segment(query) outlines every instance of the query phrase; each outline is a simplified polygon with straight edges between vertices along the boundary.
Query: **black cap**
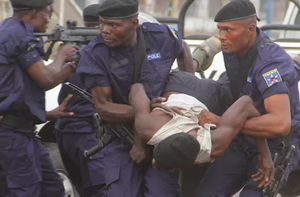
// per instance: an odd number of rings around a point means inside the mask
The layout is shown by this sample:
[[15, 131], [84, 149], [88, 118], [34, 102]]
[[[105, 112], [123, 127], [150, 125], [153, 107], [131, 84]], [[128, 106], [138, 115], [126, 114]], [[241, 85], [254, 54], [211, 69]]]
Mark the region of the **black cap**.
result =
[[97, 13], [99, 6], [99, 4], [93, 4], [91, 5], [90, 5], [84, 8], [83, 13], [83, 19], [85, 23], [99, 23], [99, 17]]
[[256, 16], [258, 21], [260, 21], [260, 20], [257, 16], [255, 8], [253, 4], [253, 3], [248, 0], [233, 0], [224, 6], [216, 15], [214, 21], [217, 22], [226, 22], [244, 19], [254, 16]]
[[185, 133], [178, 133], [166, 138], [162, 141], [154, 148], [153, 153], [154, 158], [158, 166], [164, 169], [183, 168], [193, 165], [200, 150], [200, 145], [196, 138], [193, 136], [189, 134]]
[[98, 10], [98, 15], [103, 18], [110, 19], [117, 19], [128, 18], [134, 16], [138, 14], [138, 4], [139, 6], [138, 0], [105, 0], [100, 6]]
[[14, 10], [19, 10], [36, 9], [43, 8], [48, 6], [52, 4], [53, 4], [54, 0], [10, 0], [10, 2]]

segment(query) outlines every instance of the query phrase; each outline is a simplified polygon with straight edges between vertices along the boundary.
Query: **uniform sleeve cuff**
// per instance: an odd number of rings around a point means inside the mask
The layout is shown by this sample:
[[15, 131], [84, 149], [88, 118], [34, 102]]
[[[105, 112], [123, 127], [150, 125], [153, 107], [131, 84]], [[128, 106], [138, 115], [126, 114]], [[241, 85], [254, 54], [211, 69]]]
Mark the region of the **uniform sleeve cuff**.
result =
[[102, 87], [107, 86], [111, 86], [109, 78], [102, 75], [85, 75], [84, 78], [84, 82], [86, 87], [90, 89], [94, 87], [98, 87], [96, 86]]
[[278, 83], [277, 83], [266, 89], [264, 93], [263, 92], [263, 97], [264, 99], [272, 96], [276, 94], [283, 94], [287, 93], [287, 94], [289, 93], [287, 85], [285, 82], [280, 82]]
[[19, 59], [20, 63], [21, 68], [25, 70], [42, 59], [41, 55], [40, 54], [37, 50], [34, 49], [34, 50], [27, 51], [24, 55], [23, 53]]

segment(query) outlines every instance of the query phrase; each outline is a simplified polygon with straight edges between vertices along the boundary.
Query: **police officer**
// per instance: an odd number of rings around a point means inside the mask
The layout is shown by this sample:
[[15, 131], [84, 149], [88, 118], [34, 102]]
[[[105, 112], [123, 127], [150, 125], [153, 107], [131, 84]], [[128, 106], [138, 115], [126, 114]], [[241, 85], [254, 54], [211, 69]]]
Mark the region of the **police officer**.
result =
[[[85, 158], [83, 152], [98, 144], [92, 117], [96, 112], [94, 105], [78, 95], [74, 94], [67, 107], [66, 111], [74, 112], [74, 117], [66, 117], [59, 119], [56, 123], [56, 138], [63, 162], [66, 169], [69, 174], [73, 184], [81, 197], [101, 196], [101, 186], [103, 177], [101, 175], [98, 171], [102, 166], [101, 160], [103, 156], [102, 156], [101, 152], [93, 156], [92, 161]], [[97, 14], [97, 10], [100, 4], [94, 4], [86, 7], [83, 11], [84, 26], [93, 27], [99, 26], [99, 17]], [[89, 91], [85, 87], [78, 73], [74, 73], [67, 81], [71, 83], [87, 91]], [[62, 86], [59, 96], [59, 103], [62, 103], [65, 97], [70, 93], [72, 93], [67, 86]], [[80, 46], [83, 54], [87, 43]]]
[[[225, 65], [230, 82], [233, 99], [237, 99], [241, 93], [245, 95], [250, 95], [254, 101], [256, 107], [262, 116], [249, 119], [244, 126], [243, 134], [238, 135], [221, 157], [216, 159], [209, 167], [197, 191], [197, 196], [201, 197], [216, 196], [231, 196], [245, 186], [240, 196], [254, 197], [262, 196], [262, 184], [253, 180], [250, 175], [257, 170], [258, 156], [254, 143], [254, 138], [268, 138], [268, 144], [272, 153], [276, 152], [281, 146], [283, 136], [289, 134], [289, 143], [295, 145], [296, 149], [292, 155], [291, 160], [287, 175], [297, 165], [299, 158], [299, 130], [297, 127], [300, 121], [300, 110], [298, 86], [298, 79], [293, 60], [281, 47], [274, 43], [270, 42], [269, 38], [256, 26], [256, 22], [257, 18], [254, 5], [248, 0], [234, 0], [229, 3], [218, 12], [215, 18], [219, 31], [219, 37], [221, 42]], [[211, 122], [217, 124], [219, 118], [211, 118]]]
[[98, 17], [97, 12], [99, 5], [100, 4], [93, 4], [88, 6], [83, 9], [83, 19], [85, 27], [95, 27], [99, 26], [99, 15]]
[[0, 196], [5, 197], [13, 196], [24, 197], [57, 196], [64, 197], [64, 188], [61, 180], [50, 160], [49, 155], [43, 145], [34, 135], [35, 124], [44, 122], [50, 119], [55, 119], [65, 115], [73, 115], [63, 113], [62, 109], [48, 113], [45, 112], [45, 90], [53, 88], [71, 75], [73, 68], [73, 64], [64, 64], [73, 61], [76, 48], [71, 45], [64, 45], [60, 46], [57, 57], [54, 62], [46, 67], [41, 59], [44, 54], [43, 45], [33, 36], [33, 32], [45, 32], [53, 11], [52, 4], [54, 0], [10, 0], [14, 12], [13, 17], [5, 19], [1, 24], [0, 31], [0, 71], [1, 75], [0, 84], [0, 113], [3, 117], [0, 123]]
[[[145, 56], [142, 60], [142, 65], [140, 73], [139, 82], [143, 83], [147, 89], [147, 94], [149, 98], [159, 97], [161, 93], [174, 60], [178, 58], [179, 68], [194, 72], [191, 54], [187, 45], [185, 45], [177, 31], [163, 24], [149, 23], [144, 23], [140, 26], [137, 18], [138, 14], [138, 0], [110, 0], [102, 3], [99, 8], [101, 35], [91, 42], [86, 49], [81, 59], [78, 72], [82, 75], [86, 87], [90, 89], [95, 103], [95, 106], [102, 119], [109, 121], [133, 121], [134, 115], [128, 101], [129, 92], [131, 86], [134, 82], [134, 74], [137, 67], [136, 62], [138, 51], [143, 49], [139, 47], [141, 43], [141, 35], [143, 35], [145, 43]], [[125, 196], [132, 197], [145, 196], [178, 196], [178, 173], [170, 173], [158, 172], [152, 167], [150, 162], [146, 163], [147, 167], [143, 172], [139, 171], [138, 166], [130, 157], [135, 158], [136, 161], [145, 155], [144, 143], [141, 148], [137, 146], [130, 152], [131, 148], [122, 140], [116, 139], [101, 151], [103, 155], [102, 162], [102, 166], [97, 172], [102, 179], [102, 196]]]

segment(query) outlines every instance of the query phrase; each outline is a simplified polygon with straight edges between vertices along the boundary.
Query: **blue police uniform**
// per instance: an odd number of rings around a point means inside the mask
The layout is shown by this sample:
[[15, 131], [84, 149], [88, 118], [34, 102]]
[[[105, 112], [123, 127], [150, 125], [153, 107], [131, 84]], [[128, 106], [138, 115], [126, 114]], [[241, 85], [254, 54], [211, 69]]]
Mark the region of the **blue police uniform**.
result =
[[[130, 157], [129, 152], [131, 148], [123, 141], [116, 139], [101, 151], [104, 157], [102, 160], [104, 166], [97, 170], [102, 173], [105, 195], [112, 196], [118, 196], [131, 197], [144, 196], [148, 197], [153, 196], [179, 196], [178, 173], [170, 173], [160, 172], [156, 170], [149, 163], [149, 167], [145, 174], [141, 174], [136, 165]], [[85, 86], [90, 89], [97, 86], [103, 87], [108, 86], [112, 87], [112, 98], [114, 103], [125, 104], [129, 104], [128, 99], [131, 86], [134, 82], [134, 75], [135, 61], [137, 50], [137, 45], [130, 47], [108, 48], [105, 44], [103, 37], [100, 35], [88, 45], [81, 59], [77, 72], [81, 74], [84, 80]], [[181, 53], [182, 40], [177, 32], [162, 24], [143, 23], [140, 27], [142, 30], [146, 44], [146, 50], [139, 82], [147, 86], [147, 94], [150, 99], [160, 96], [174, 60]]]
[[[255, 64], [249, 70], [246, 84], [243, 87], [242, 93], [250, 96], [254, 101], [256, 107], [261, 114], [266, 114], [264, 106], [264, 99], [277, 94], [288, 94], [290, 102], [292, 124], [289, 142], [296, 147], [291, 159], [291, 164], [288, 170], [289, 172], [297, 165], [299, 158], [299, 130], [297, 127], [300, 121], [300, 108], [298, 86], [298, 79], [297, 74], [294, 68], [294, 63], [292, 59], [281, 47], [274, 43], [266, 43], [258, 47], [258, 53]], [[217, 158], [209, 167], [197, 191], [197, 196], [201, 197], [216, 196], [220, 197], [231, 196], [241, 189], [245, 185], [251, 185], [243, 190], [240, 195], [244, 197], [258, 197], [262, 196], [262, 192], [252, 188], [257, 188], [258, 182], [254, 182], [250, 175], [256, 172], [258, 168], [257, 151], [253, 138], [240, 133], [232, 142], [229, 147], [220, 158]], [[236, 54], [224, 54], [224, 61], [228, 61], [230, 66], [227, 70], [228, 76], [235, 74], [240, 65]], [[272, 154], [281, 147], [282, 138], [268, 139], [268, 144]], [[254, 45], [263, 39], [268, 37], [259, 29], [257, 29], [258, 35]]]
[[[66, 111], [74, 112], [74, 117], [65, 117], [56, 121], [56, 139], [64, 165], [69, 174], [73, 184], [74, 184], [79, 194], [86, 197], [97, 196], [103, 196], [98, 186], [103, 183], [101, 174], [100, 174], [98, 169], [103, 167], [101, 160], [103, 157], [101, 152], [95, 154], [91, 160], [84, 157], [84, 152], [97, 145], [98, 143], [92, 117], [96, 112], [94, 105], [78, 95], [74, 94], [66, 108]], [[87, 91], [78, 73], [75, 73], [67, 80], [71, 83]], [[72, 93], [63, 86], [60, 92], [63, 96], [59, 97], [59, 103], [62, 103], [68, 93]]]
[[24, 197], [41, 196], [64, 196], [64, 188], [61, 180], [50, 160], [49, 155], [40, 141], [34, 136], [34, 124], [41, 123], [46, 121], [45, 103], [45, 90], [39, 86], [30, 76], [26, 71], [30, 66], [41, 60], [44, 53], [43, 46], [33, 35], [34, 28], [31, 24], [12, 18], [8, 18], [3, 21], [0, 28], [0, 74], [0, 114], [6, 117], [10, 115], [16, 117], [21, 117], [26, 118], [28, 122], [32, 122], [31, 127], [19, 127], [8, 125], [3, 122], [4, 118], [0, 123], [0, 196], [20, 196]]

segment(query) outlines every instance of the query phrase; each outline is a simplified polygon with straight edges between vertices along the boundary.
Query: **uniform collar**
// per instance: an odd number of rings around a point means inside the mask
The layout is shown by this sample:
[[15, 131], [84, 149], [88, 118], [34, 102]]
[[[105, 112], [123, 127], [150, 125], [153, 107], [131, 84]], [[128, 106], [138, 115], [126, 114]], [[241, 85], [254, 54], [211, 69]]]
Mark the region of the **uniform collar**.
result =
[[9, 20], [14, 24], [20, 24], [25, 28], [27, 32], [32, 33], [34, 32], [34, 27], [33, 25], [22, 20], [17, 19], [12, 17], [8, 18], [8, 20]]
[[20, 25], [24, 27], [27, 32], [32, 33], [34, 32], [34, 28], [33, 25], [24, 21], [16, 19], [17, 18], [10, 17], [6, 19], [2, 22], [1, 23], [0, 27], [1, 26], [3, 26], [7, 24], [10, 26], [16, 25]]
[[112, 57], [114, 57], [120, 54], [121, 53], [125, 54], [123, 53], [125, 53], [129, 54], [133, 52], [135, 47], [137, 47], [137, 43], [132, 47], [123, 47], [113, 48], [109, 48], [110, 53]]
[[252, 45], [251, 48], [254, 48], [258, 42], [259, 42], [264, 38], [268, 38], [269, 39], [267, 36], [260, 28], [256, 27], [257, 37], [255, 41]]

